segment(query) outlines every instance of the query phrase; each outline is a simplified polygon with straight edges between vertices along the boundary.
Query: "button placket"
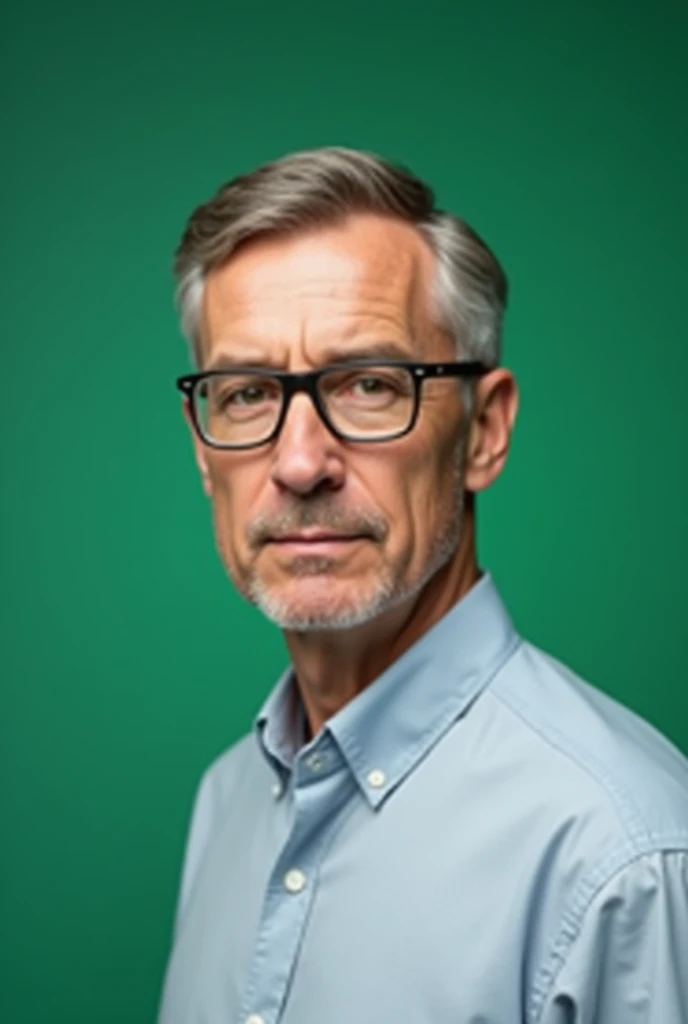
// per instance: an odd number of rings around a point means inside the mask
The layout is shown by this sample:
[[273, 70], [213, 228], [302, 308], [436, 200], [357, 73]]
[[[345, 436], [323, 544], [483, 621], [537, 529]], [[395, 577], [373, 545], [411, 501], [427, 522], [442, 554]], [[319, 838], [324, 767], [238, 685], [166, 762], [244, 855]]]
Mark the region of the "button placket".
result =
[[[334, 750], [311, 750], [298, 758], [293, 779], [293, 818], [289, 832], [269, 880], [254, 955], [246, 985], [242, 1009], [244, 1024], [252, 1008], [260, 1006], [263, 1011], [264, 1022], [277, 1020], [317, 886], [317, 878], [324, 851], [327, 847], [327, 836], [355, 790], [355, 781], [350, 773], [334, 770], [339, 766]], [[316, 772], [307, 765], [308, 757], [317, 754], [326, 758], [326, 771], [322, 772], [321, 761], [315, 761], [320, 770]], [[278, 950], [264, 939], [268, 933], [273, 935], [277, 930], [285, 937]], [[320, 830], [326, 822], [326, 833]]]

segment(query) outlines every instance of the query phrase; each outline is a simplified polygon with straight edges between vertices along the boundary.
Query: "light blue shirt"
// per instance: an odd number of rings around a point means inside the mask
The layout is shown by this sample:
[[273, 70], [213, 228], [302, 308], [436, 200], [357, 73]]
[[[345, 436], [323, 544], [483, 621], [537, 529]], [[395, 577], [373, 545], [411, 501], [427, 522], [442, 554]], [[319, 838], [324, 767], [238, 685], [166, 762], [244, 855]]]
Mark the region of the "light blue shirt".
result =
[[256, 719], [255, 728], [208, 768], [197, 793], [184, 863], [173, 944], [162, 995], [161, 1024], [688, 1024], [688, 762], [658, 731], [517, 635], [488, 573], [441, 620], [304, 745], [304, 715], [290, 669], [279, 680]]

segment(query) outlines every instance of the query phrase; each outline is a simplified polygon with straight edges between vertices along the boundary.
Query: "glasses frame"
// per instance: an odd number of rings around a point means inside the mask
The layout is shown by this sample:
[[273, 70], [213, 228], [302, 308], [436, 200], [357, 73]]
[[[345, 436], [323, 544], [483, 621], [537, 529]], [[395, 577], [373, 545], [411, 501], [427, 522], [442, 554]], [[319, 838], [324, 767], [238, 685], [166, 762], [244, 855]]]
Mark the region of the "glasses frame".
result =
[[[299, 393], [306, 393], [310, 398], [321, 420], [329, 431], [340, 440], [351, 443], [384, 443], [406, 435], [413, 429], [417, 421], [421, 399], [421, 389], [424, 382], [430, 379], [478, 377], [489, 371], [488, 365], [478, 361], [458, 361], [433, 363], [371, 358], [330, 364], [319, 369], [300, 373], [273, 370], [249, 365], [202, 371], [177, 377], [176, 386], [187, 398], [193, 424], [199, 438], [209, 447], [225, 450], [243, 450], [260, 447], [271, 442], [279, 435], [287, 415], [292, 398]], [[342, 432], [330, 421], [318, 390], [319, 379], [332, 371], [363, 369], [369, 367], [407, 368], [414, 382], [413, 409], [409, 424], [402, 430], [383, 437], [352, 438]], [[282, 388], [282, 406], [274, 428], [268, 436], [256, 442], [236, 444], [215, 441], [208, 438], [202, 429], [196, 405], [196, 389], [202, 379], [229, 374], [245, 374], [258, 375], [279, 381]]]

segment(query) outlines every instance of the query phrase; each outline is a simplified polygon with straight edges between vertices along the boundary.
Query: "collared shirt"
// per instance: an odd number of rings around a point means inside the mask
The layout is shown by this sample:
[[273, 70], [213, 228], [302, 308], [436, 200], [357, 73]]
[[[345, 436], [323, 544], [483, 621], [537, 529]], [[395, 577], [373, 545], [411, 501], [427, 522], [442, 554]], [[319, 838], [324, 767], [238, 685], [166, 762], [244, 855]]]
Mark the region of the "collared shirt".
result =
[[184, 863], [173, 944], [161, 1002], [161, 1024], [688, 1024], [688, 761], [654, 728], [517, 635], [489, 574], [485, 574], [453, 608], [379, 677], [326, 722], [317, 735], [304, 743], [304, 714], [291, 668], [279, 679], [248, 734], [210, 765], [198, 788]]

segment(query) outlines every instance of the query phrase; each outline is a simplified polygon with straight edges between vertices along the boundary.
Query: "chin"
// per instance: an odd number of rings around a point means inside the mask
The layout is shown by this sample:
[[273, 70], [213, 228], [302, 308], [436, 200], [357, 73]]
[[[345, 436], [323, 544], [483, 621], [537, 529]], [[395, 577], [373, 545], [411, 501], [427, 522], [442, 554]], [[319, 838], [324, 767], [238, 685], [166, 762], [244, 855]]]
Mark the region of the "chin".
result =
[[393, 603], [393, 596], [385, 582], [378, 580], [376, 586], [365, 589], [349, 580], [337, 580], [330, 575], [315, 575], [292, 580], [281, 586], [272, 586], [254, 578], [244, 595], [271, 621], [284, 630], [296, 631], [335, 630], [349, 629], [370, 621]]

